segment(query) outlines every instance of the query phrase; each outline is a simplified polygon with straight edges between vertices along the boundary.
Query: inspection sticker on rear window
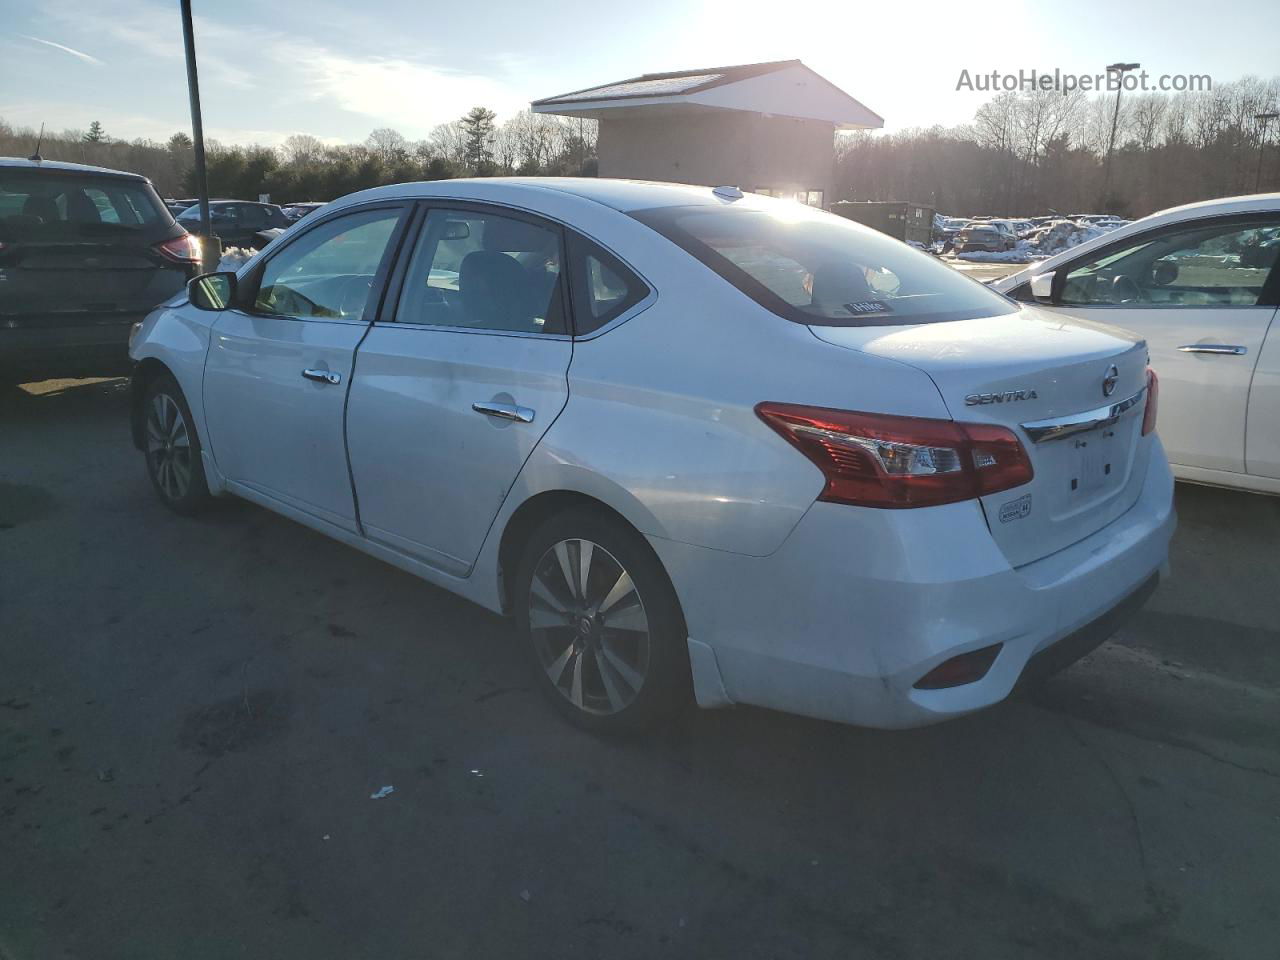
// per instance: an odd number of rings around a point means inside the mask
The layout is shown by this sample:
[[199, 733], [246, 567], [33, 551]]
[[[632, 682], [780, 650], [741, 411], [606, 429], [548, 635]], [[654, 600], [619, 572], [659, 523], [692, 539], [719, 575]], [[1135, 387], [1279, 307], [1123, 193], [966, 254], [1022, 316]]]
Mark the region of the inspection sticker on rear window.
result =
[[892, 312], [891, 308], [887, 303], [877, 300], [868, 300], [864, 301], [852, 302], [843, 304], [844, 308], [852, 314], [857, 315]]
[[1032, 496], [1028, 494], [1001, 505], [999, 512], [1000, 522], [1005, 523], [1024, 518], [1030, 514], [1032, 506]]

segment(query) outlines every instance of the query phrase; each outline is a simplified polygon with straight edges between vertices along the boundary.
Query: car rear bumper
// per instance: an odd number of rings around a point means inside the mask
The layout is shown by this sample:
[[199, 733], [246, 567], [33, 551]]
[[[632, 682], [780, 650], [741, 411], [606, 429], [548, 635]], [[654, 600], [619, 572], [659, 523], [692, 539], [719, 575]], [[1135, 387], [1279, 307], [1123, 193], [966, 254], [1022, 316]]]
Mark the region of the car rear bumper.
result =
[[[1173, 479], [1161, 449], [1151, 455], [1142, 495], [1125, 514], [1084, 540], [1022, 567], [1012, 569], [992, 539], [980, 506], [974, 501], [916, 510], [883, 511], [816, 502], [777, 553], [758, 559], [650, 537], [675, 585], [698, 656], [694, 658], [697, 691], [723, 691], [723, 701], [751, 704], [842, 722], [879, 727], [916, 727], [969, 713], [1004, 700], [1027, 671], [1041, 672], [1081, 656], [1116, 630], [1119, 619], [1144, 601], [1165, 563], [1176, 520], [1172, 504]], [[947, 659], [996, 644], [1002, 645], [988, 672], [978, 681], [944, 689], [916, 689], [914, 683]], [[715, 698], [700, 696], [700, 702], [713, 706]]]
[[129, 333], [133, 324], [142, 320], [148, 311], [68, 316], [64, 315], [0, 317], [0, 370], [9, 375], [18, 374], [33, 378], [102, 373], [103, 375], [127, 371], [131, 365], [127, 354]]

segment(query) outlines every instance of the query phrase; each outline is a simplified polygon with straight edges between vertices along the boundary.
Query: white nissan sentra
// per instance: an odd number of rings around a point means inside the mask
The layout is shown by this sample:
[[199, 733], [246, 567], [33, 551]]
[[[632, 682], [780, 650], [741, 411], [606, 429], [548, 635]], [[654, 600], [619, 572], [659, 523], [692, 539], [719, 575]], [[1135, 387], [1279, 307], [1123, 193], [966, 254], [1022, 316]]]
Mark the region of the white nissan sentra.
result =
[[745, 703], [856, 724], [901, 728], [951, 718], [1004, 700], [1021, 677], [1053, 671], [1098, 645], [1154, 590], [1174, 526], [1171, 474], [1155, 430], [1156, 387], [1144, 342], [1130, 334], [1014, 302], [875, 231], [796, 204], [712, 188], [601, 180], [483, 180], [398, 184], [345, 197], [296, 225], [236, 273], [209, 274], [150, 315], [134, 333], [134, 435], [160, 500], [183, 515], [229, 493], [285, 515], [513, 619], [539, 685], [570, 720], [600, 731], [645, 727], [692, 699], [706, 707]]

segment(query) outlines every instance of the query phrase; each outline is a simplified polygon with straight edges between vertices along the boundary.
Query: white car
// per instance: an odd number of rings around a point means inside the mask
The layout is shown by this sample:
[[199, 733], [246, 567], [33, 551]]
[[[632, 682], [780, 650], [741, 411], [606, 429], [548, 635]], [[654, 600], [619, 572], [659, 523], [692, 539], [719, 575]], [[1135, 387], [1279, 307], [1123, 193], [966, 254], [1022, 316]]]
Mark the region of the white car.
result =
[[228, 492], [267, 507], [514, 619], [538, 684], [571, 720], [598, 730], [644, 727], [694, 697], [701, 706], [752, 704], [858, 724], [900, 728], [954, 717], [1003, 700], [1024, 673], [1054, 670], [1098, 643], [1154, 588], [1174, 525], [1171, 475], [1154, 429], [1155, 396], [1141, 339], [1019, 305], [898, 242], [843, 218], [740, 191], [602, 180], [488, 179], [393, 185], [349, 196], [312, 215], [234, 274], [209, 274], [148, 317], [134, 336], [134, 435], [160, 500], [182, 514]]
[[1055, 316], [1071, 320], [1106, 323], [1129, 329], [1148, 342], [1153, 368], [1160, 374], [1162, 413], [1160, 432], [1176, 477], [1190, 481], [1269, 493], [1280, 493], [1280, 325], [1276, 321], [1280, 290], [1280, 193], [1207, 201], [1171, 209], [1131, 223], [990, 284], [993, 288], [1023, 302], [1040, 304]]

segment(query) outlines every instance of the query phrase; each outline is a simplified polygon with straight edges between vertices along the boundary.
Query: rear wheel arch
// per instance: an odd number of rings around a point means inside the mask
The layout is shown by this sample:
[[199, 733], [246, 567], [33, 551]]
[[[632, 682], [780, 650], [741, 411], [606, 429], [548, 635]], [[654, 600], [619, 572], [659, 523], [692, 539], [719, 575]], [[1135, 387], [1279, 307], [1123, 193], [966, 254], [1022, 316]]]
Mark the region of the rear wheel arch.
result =
[[[670, 583], [670, 578], [660, 560], [639, 528], [621, 512], [595, 497], [574, 490], [560, 489], [540, 492], [524, 501], [512, 514], [505, 525], [499, 544], [498, 558], [499, 595], [503, 614], [510, 614], [513, 608], [510, 592], [524, 547], [530, 537], [539, 526], [552, 516], [575, 509], [586, 509], [599, 513], [624, 526], [633, 533], [662, 569]], [[672, 583], [672, 592], [678, 596]]]

